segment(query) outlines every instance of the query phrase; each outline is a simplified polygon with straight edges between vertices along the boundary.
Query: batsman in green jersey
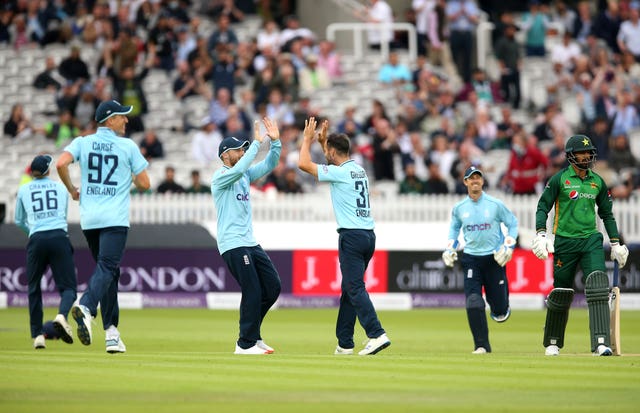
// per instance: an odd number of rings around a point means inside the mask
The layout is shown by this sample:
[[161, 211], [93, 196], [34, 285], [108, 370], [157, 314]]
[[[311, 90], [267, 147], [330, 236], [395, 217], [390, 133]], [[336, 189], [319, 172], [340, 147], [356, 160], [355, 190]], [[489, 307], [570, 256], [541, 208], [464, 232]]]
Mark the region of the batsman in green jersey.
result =
[[[595, 355], [606, 356], [613, 354], [610, 348], [609, 282], [606, 272], [603, 238], [596, 225], [596, 212], [602, 221], [610, 239], [611, 259], [618, 261], [620, 268], [625, 265], [629, 252], [626, 246], [620, 244], [618, 229], [612, 210], [612, 198], [602, 177], [591, 170], [597, 155], [595, 147], [586, 135], [574, 135], [566, 143], [565, 154], [570, 165], [552, 176], [548, 182], [537, 204], [536, 219], [537, 235], [533, 242], [533, 252], [539, 259], [547, 259], [550, 252], [554, 253], [554, 288], [546, 299], [547, 311], [543, 342], [546, 355], [555, 356], [564, 345], [564, 334], [574, 293], [573, 284], [578, 264], [582, 269], [589, 315], [591, 350]], [[555, 242], [551, 242], [546, 236], [547, 213], [555, 206], [555, 217], [553, 227]]]

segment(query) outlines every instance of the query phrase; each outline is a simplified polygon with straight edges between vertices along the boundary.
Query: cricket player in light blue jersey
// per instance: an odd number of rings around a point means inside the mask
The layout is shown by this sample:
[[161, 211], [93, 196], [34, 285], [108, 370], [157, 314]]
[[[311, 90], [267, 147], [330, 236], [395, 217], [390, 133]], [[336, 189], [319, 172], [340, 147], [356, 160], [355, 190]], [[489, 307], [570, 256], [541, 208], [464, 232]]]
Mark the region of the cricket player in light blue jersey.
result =
[[328, 165], [320, 165], [312, 162], [310, 150], [311, 145], [316, 138], [316, 120], [312, 117], [305, 121], [304, 138], [301, 148], [298, 165], [300, 169], [314, 176], [321, 182], [328, 182], [339, 235], [339, 259], [342, 276], [340, 305], [336, 325], [337, 346], [334, 355], [353, 355], [354, 343], [353, 339], [356, 317], [364, 329], [369, 340], [358, 355], [373, 355], [388, 347], [391, 343], [378, 318], [377, 314], [365, 287], [364, 274], [375, 250], [374, 220], [371, 216], [369, 197], [369, 181], [365, 170], [349, 157], [350, 141], [345, 134], [330, 134], [327, 138], [328, 120], [324, 121], [317, 138], [323, 149]]
[[[118, 286], [120, 266], [126, 243], [129, 226], [130, 189], [132, 182], [141, 191], [145, 191], [151, 186], [146, 170], [148, 163], [134, 141], [124, 137], [128, 121], [127, 114], [132, 111], [132, 106], [123, 106], [115, 100], [102, 102], [97, 108], [95, 118], [99, 126], [95, 134], [76, 138], [64, 149], [56, 164], [59, 175], [73, 199], [80, 201], [81, 228], [97, 266], [90, 279], [88, 287], [77, 304], [72, 307], [72, 314], [78, 325], [77, 334], [83, 345], [92, 344], [91, 318], [97, 316], [97, 306], [100, 305], [106, 340], [106, 351], [110, 353], [122, 353], [127, 350], [117, 328], [119, 323]], [[68, 166], [76, 160], [81, 166], [81, 188], [75, 187], [71, 181]]]
[[66, 343], [73, 344], [72, 331], [67, 321], [67, 316], [76, 298], [77, 284], [73, 259], [73, 250], [67, 231], [68, 194], [63, 184], [49, 179], [49, 172], [52, 159], [51, 155], [38, 155], [33, 159], [30, 169], [33, 180], [20, 187], [16, 202], [15, 223], [29, 235], [27, 250], [27, 267], [29, 312], [31, 335], [34, 340], [33, 344], [35, 349], [45, 349], [45, 338], [43, 330], [43, 318], [41, 280], [47, 266], [51, 267], [52, 274], [61, 297], [58, 312], [53, 322], [53, 326], [61, 339]]
[[[465, 245], [461, 260], [464, 276], [464, 287], [467, 317], [474, 341], [474, 354], [483, 354], [491, 352], [485, 308], [485, 302], [482, 297], [482, 288], [484, 287], [487, 301], [490, 307], [492, 319], [497, 322], [504, 322], [509, 318], [510, 313], [508, 283], [505, 266], [512, 257], [518, 233], [518, 222], [512, 212], [499, 200], [483, 192], [484, 179], [482, 171], [473, 166], [465, 170], [464, 183], [468, 191], [468, 196], [453, 207], [448, 245], [442, 256], [444, 263], [451, 268], [457, 259], [456, 245], [459, 234], [462, 229]], [[508, 236], [504, 236], [501, 223], [507, 228]]]
[[270, 149], [264, 160], [252, 165], [265, 136], [260, 134], [260, 122], [254, 121], [254, 139], [251, 143], [232, 137], [227, 137], [220, 143], [218, 153], [224, 165], [213, 174], [211, 189], [217, 213], [217, 242], [219, 251], [231, 273], [241, 287], [242, 296], [240, 306], [239, 337], [236, 343], [234, 354], [247, 355], [273, 354], [274, 349], [265, 343], [261, 336], [261, 326], [264, 318], [279, 296], [281, 289], [280, 277], [270, 258], [254, 238], [252, 225], [252, 213], [250, 199], [250, 184], [271, 172], [279, 162], [282, 147], [277, 122], [265, 117], [263, 123], [266, 129], [266, 134], [270, 139]]

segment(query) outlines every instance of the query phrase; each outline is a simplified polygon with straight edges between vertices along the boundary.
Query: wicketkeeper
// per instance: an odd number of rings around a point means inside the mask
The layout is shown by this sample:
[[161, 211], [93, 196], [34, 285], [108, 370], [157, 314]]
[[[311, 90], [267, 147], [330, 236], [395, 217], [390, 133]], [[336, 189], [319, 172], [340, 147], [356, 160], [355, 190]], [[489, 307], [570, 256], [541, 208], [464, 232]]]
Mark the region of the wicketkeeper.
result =
[[[612, 212], [612, 199], [604, 180], [592, 170], [598, 151], [586, 135], [574, 135], [566, 142], [565, 151], [569, 165], [550, 178], [538, 202], [536, 214], [537, 235], [533, 242], [533, 251], [538, 258], [547, 260], [549, 253], [554, 253], [554, 288], [547, 298], [547, 312], [543, 340], [545, 355], [556, 356], [564, 344], [564, 337], [569, 311], [574, 295], [574, 280], [578, 264], [582, 270], [588, 307], [591, 342], [591, 351], [600, 356], [612, 355], [610, 345], [609, 282], [606, 272], [603, 237], [596, 227], [596, 205], [598, 215], [603, 222], [610, 240], [611, 258], [619, 262], [620, 268], [625, 265], [629, 252], [626, 246], [621, 245], [616, 222]], [[555, 206], [554, 228], [555, 238], [554, 244], [546, 237], [546, 224], [549, 211]]]
[[[464, 276], [464, 287], [467, 317], [474, 341], [474, 354], [483, 354], [491, 352], [485, 306], [485, 302], [482, 296], [483, 287], [491, 312], [491, 318], [498, 323], [506, 321], [510, 315], [508, 283], [505, 266], [512, 257], [518, 232], [518, 222], [513, 213], [499, 200], [483, 192], [484, 179], [482, 171], [473, 166], [465, 170], [464, 183], [468, 191], [468, 196], [453, 207], [448, 245], [442, 256], [445, 265], [451, 268], [458, 257], [455, 245], [461, 229], [465, 240], [464, 253], [461, 260]], [[509, 235], [504, 236], [500, 224], [505, 224]]]

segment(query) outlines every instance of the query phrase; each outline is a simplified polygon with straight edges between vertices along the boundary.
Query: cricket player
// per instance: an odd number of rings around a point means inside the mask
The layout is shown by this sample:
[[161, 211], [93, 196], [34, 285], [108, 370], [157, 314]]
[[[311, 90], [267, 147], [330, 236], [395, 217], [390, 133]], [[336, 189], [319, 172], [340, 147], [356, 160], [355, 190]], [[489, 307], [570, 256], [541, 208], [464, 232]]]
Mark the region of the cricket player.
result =
[[[74, 199], [80, 201], [81, 227], [96, 265], [87, 289], [72, 309], [72, 314], [78, 325], [77, 334], [82, 344], [89, 346], [92, 342], [91, 319], [97, 315], [97, 308], [100, 303], [107, 353], [124, 353], [126, 348], [119, 331], [118, 283], [120, 275], [120, 265], [125, 248], [129, 227], [130, 188], [132, 183], [141, 191], [145, 191], [151, 186], [146, 170], [148, 163], [140, 151], [136, 143], [124, 137], [128, 121], [127, 114], [131, 112], [133, 106], [124, 106], [114, 100], [101, 102], [96, 110], [95, 119], [98, 124], [97, 133], [74, 139], [64, 150], [56, 163], [59, 176]], [[81, 169], [81, 188], [74, 186], [71, 180], [68, 167], [76, 160]]]
[[252, 214], [250, 198], [250, 184], [271, 172], [278, 164], [282, 147], [277, 123], [266, 117], [263, 121], [267, 135], [270, 139], [270, 149], [265, 159], [252, 166], [264, 137], [260, 132], [260, 125], [258, 121], [254, 121], [254, 139], [251, 143], [232, 137], [224, 138], [219, 146], [218, 153], [224, 165], [213, 174], [211, 189], [217, 213], [217, 240], [219, 252], [233, 276], [241, 287], [242, 296], [240, 306], [239, 337], [236, 343], [234, 354], [243, 355], [260, 355], [273, 353], [274, 349], [265, 343], [261, 336], [261, 325], [268, 311], [278, 298], [281, 290], [281, 284], [279, 275], [270, 258], [254, 238], [252, 224]]
[[[474, 342], [474, 354], [485, 354], [491, 352], [485, 308], [485, 302], [482, 296], [482, 290], [484, 286], [487, 301], [491, 310], [490, 315], [493, 320], [500, 323], [506, 321], [510, 315], [508, 283], [505, 266], [507, 262], [511, 260], [518, 233], [518, 221], [512, 212], [499, 200], [483, 192], [484, 179], [482, 171], [473, 165], [465, 171], [463, 181], [468, 191], [468, 196], [453, 207], [447, 247], [441, 256], [446, 266], [452, 267], [457, 259], [456, 245], [461, 229], [464, 237], [464, 253], [460, 261], [463, 269], [467, 316]], [[507, 228], [507, 237], [503, 234], [501, 223]]]
[[313, 162], [311, 157], [310, 146], [316, 138], [316, 120], [312, 117], [305, 121], [305, 126], [298, 165], [300, 169], [314, 176], [321, 182], [328, 182], [339, 234], [338, 248], [340, 267], [342, 275], [340, 305], [336, 325], [336, 334], [338, 342], [334, 355], [352, 355], [354, 350], [354, 327], [357, 318], [364, 329], [369, 340], [363, 349], [358, 352], [359, 355], [373, 355], [388, 347], [391, 343], [378, 318], [377, 314], [365, 287], [364, 274], [375, 251], [374, 221], [371, 215], [369, 196], [369, 181], [365, 170], [349, 157], [350, 139], [344, 134], [332, 134], [327, 137], [328, 121], [324, 121], [318, 137], [327, 161], [328, 165], [320, 165]]
[[68, 196], [64, 185], [49, 178], [52, 157], [48, 155], [38, 155], [33, 159], [30, 169], [33, 180], [20, 187], [16, 201], [15, 224], [28, 234], [27, 257], [28, 297], [31, 335], [34, 341], [33, 345], [36, 350], [46, 348], [43, 318], [41, 280], [47, 266], [51, 266], [52, 274], [61, 297], [57, 315], [53, 321], [53, 326], [62, 340], [69, 344], [73, 343], [72, 331], [67, 321], [67, 316], [76, 298], [77, 283], [73, 258], [73, 250], [67, 231], [68, 227], [67, 222]]
[[[564, 343], [565, 330], [574, 293], [573, 286], [578, 264], [583, 272], [582, 280], [585, 284], [585, 293], [588, 306], [591, 342], [591, 351], [600, 356], [612, 356], [610, 346], [609, 281], [606, 272], [603, 237], [596, 227], [596, 211], [603, 223], [610, 240], [611, 258], [619, 262], [620, 268], [625, 265], [629, 252], [626, 246], [621, 244], [616, 222], [612, 212], [612, 199], [604, 180], [592, 170], [597, 154], [596, 148], [586, 135], [575, 135], [570, 137], [565, 146], [566, 157], [570, 165], [551, 177], [539, 199], [536, 212], [537, 235], [532, 244], [534, 254], [541, 259], [547, 259], [549, 254], [554, 252], [554, 288], [547, 298], [547, 311], [543, 342], [546, 355], [557, 356]], [[555, 206], [554, 230], [555, 238], [553, 243], [546, 237], [548, 212]]]

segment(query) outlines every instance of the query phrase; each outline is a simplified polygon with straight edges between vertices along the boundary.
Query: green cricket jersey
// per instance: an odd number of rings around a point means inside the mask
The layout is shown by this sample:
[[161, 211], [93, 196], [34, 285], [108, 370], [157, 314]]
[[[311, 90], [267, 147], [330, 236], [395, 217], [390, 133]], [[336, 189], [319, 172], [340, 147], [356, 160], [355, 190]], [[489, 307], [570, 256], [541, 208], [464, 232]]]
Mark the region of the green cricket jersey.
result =
[[538, 202], [536, 214], [536, 232], [546, 231], [546, 222], [549, 211], [555, 206], [555, 216], [553, 232], [557, 235], [570, 238], [586, 238], [598, 231], [596, 224], [596, 205], [598, 215], [602, 220], [611, 242], [619, 242], [619, 236], [616, 222], [612, 212], [612, 201], [610, 193], [602, 177], [589, 169], [584, 180], [579, 177], [571, 165], [552, 176], [548, 182]]

